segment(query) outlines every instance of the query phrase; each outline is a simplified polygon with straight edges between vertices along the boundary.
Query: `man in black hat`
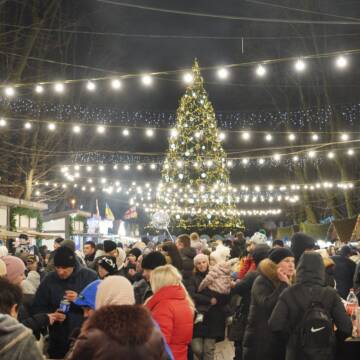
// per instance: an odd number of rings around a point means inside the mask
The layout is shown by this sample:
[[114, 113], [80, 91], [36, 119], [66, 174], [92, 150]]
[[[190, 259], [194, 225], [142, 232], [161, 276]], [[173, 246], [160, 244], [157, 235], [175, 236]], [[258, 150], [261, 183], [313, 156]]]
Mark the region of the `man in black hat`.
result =
[[[36, 293], [32, 309], [34, 314], [41, 313], [57, 313], [56, 323], [49, 327], [49, 350], [48, 348], [49, 357], [53, 359], [63, 359], [69, 348], [69, 338], [72, 331], [76, 328], [81, 327], [84, 318], [83, 317], [82, 309], [73, 303], [76, 299], [78, 295], [88, 284], [97, 279], [96, 273], [92, 270], [80, 266], [76, 259], [75, 253], [67, 247], [59, 247], [54, 254], [54, 259], [55, 271], [49, 273], [41, 283]], [[64, 300], [70, 303], [69, 309], [66, 313], [59, 311], [60, 303]]]

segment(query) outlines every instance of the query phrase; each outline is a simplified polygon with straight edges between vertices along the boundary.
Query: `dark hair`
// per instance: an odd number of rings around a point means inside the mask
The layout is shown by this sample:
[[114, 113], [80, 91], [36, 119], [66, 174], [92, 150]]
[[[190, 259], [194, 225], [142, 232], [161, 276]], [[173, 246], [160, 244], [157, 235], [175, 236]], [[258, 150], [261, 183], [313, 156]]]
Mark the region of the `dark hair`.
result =
[[143, 236], [141, 239], [141, 241], [147, 245], [148, 245], [148, 244], [150, 241], [148, 237], [147, 236]]
[[9, 239], [8, 239], [6, 243], [8, 250], [8, 251], [10, 255], [14, 255], [16, 250], [15, 245], [15, 240], [11, 238]]
[[22, 234], [19, 235], [19, 239], [23, 239], [27, 241], [28, 240], [28, 236], [27, 235], [22, 233]]
[[57, 238], [53, 241], [58, 244], [61, 244], [64, 240], [64, 238], [60, 237]]
[[22, 291], [20, 286], [10, 283], [7, 279], [3, 278], [0, 278], [0, 313], [10, 315], [11, 308], [15, 305], [20, 305], [22, 301]]
[[118, 242], [117, 245], [117, 247], [123, 249], [123, 244], [120, 242]]
[[177, 236], [177, 239], [185, 248], [189, 248], [191, 245], [191, 241], [189, 235], [185, 234], [184, 234]]
[[282, 240], [276, 239], [278, 240], [274, 240], [272, 244], [273, 247], [277, 245], [277, 246], [284, 247], [284, 242]]
[[96, 245], [93, 241], [86, 241], [84, 245], [90, 245], [94, 250], [96, 246]]
[[180, 271], [183, 269], [183, 262], [178, 249], [177, 248], [175, 244], [169, 241], [165, 242], [164, 243], [162, 246], [163, 251], [167, 252], [168, 255], [171, 259], [171, 264], [175, 267]]
[[104, 250], [104, 246], [103, 243], [100, 243], [96, 244], [96, 250], [102, 250], [103, 251]]

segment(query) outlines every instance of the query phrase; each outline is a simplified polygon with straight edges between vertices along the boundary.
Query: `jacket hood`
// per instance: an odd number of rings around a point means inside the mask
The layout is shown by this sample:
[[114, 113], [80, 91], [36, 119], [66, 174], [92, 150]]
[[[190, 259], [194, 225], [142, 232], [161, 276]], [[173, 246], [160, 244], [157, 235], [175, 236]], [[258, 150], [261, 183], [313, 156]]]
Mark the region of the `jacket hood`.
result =
[[150, 309], [151, 309], [157, 305], [160, 301], [165, 300], [182, 300], [186, 299], [186, 294], [182, 286], [180, 285], [172, 285], [170, 286], [166, 286], [162, 288], [151, 297], [146, 305]]
[[227, 275], [230, 275], [231, 271], [231, 267], [229, 263], [223, 262], [221, 263], [217, 263], [219, 264], [215, 265], [215, 269], [217, 267], [221, 273], [223, 273]]
[[185, 248], [181, 249], [181, 255], [190, 259], [193, 259], [197, 254], [196, 249], [191, 247], [187, 248]]
[[8, 315], [0, 314], [0, 358], [2, 358], [2, 354], [4, 354], [12, 349], [18, 345], [18, 343], [28, 337], [32, 336], [32, 331], [25, 327], [12, 317]]
[[322, 258], [318, 253], [312, 252], [305, 252], [301, 257], [297, 268], [296, 283], [301, 284], [307, 284], [325, 286], [325, 269], [324, 262]]
[[277, 267], [276, 263], [267, 258], [267, 259], [262, 260], [259, 265], [258, 268], [259, 273], [264, 276], [269, 280], [276, 286], [279, 282], [279, 280], [277, 274]]

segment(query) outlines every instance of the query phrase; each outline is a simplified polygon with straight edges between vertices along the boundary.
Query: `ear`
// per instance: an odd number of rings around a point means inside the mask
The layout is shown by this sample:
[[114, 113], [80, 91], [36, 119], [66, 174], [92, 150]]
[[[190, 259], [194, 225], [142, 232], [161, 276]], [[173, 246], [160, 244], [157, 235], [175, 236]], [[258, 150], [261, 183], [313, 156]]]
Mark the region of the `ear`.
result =
[[10, 316], [16, 319], [17, 319], [18, 315], [18, 306], [19, 305], [15, 304], [11, 307], [10, 312]]

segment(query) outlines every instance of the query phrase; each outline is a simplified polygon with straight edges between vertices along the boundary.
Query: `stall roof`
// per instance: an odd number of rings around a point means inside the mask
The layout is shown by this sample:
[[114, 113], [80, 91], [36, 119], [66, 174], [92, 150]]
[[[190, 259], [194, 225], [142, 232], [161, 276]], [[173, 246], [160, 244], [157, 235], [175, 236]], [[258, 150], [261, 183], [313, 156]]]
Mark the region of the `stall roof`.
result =
[[0, 205], [13, 206], [17, 206], [29, 209], [43, 211], [48, 209], [48, 205], [45, 203], [36, 202], [10, 197], [4, 195], [0, 195]]
[[88, 218], [89, 218], [93, 215], [89, 212], [88, 212], [80, 210], [70, 210], [66, 211], [58, 212], [52, 214], [46, 215], [45, 215], [43, 220], [44, 222], [52, 220], [54, 220], [67, 217], [68, 216], [82, 216]]
[[54, 238], [58, 237], [58, 234], [48, 233], [44, 233], [26, 229], [18, 229], [18, 231], [10, 231], [4, 228], [1, 228], [0, 226], [0, 237], [17, 237], [21, 234], [27, 234], [28, 236], [35, 237], [50, 238]]

